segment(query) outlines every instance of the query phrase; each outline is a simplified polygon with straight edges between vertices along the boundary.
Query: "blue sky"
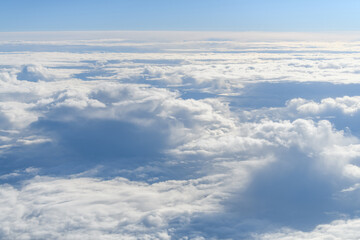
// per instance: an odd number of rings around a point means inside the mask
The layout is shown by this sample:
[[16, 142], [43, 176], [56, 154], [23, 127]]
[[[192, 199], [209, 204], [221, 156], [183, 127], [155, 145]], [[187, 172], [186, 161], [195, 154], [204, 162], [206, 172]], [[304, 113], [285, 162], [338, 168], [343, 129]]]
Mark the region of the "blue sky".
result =
[[0, 2], [0, 31], [37, 31], [78, 30], [180, 30], [203, 31], [355, 31], [360, 29], [360, 17], [358, 13], [360, 8], [360, 2], [353, 0], [338, 1], [334, 0], [319, 0], [315, 1], [305, 0], [288, 1], [284, 0], [255, 0], [251, 1], [235, 0], [185, 0], [179, 1], [157, 0], [150, 1], [146, 0], [119, 0], [101, 0], [54, 1], [36, 0], [32, 1], [24, 0], [5, 0]]

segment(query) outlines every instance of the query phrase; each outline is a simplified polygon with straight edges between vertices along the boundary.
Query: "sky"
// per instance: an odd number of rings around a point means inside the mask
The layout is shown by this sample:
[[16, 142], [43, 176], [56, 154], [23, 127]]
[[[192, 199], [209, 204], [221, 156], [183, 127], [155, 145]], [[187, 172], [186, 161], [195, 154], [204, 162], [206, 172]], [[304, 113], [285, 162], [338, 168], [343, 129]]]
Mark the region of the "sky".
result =
[[244, 239], [249, 240], [324, 239], [360, 239], [360, 81], [360, 38], [357, 1], [186, 1], [0, 1], [0, 239], [122, 239], [201, 240]]
[[66, 31], [109, 30], [160, 30], [167, 31], [171, 30], [196, 31], [358, 31], [360, 26], [360, 18], [358, 14], [360, 3], [355, 0], [346, 0], [342, 1], [332, 0], [319, 0], [315, 1], [305, 0], [296, 0], [292, 1], [282, 0], [255, 0], [251, 1], [235, 0], [199, 0], [195, 1], [187, 0], [178, 1], [156, 0], [151, 1], [145, 0], [120, 1], [114, 0], [96, 1], [98, 0], [54, 1], [36, 0], [32, 1], [24, 0], [5, 0], [0, 2], [0, 31], [4, 32], [13, 31]]

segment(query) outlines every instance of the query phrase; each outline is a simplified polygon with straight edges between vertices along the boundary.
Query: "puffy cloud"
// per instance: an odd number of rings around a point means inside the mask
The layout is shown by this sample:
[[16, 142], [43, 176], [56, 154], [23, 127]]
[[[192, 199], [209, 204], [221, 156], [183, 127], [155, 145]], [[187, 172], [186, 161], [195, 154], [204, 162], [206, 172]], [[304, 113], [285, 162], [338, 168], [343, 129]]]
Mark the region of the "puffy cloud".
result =
[[2, 238], [7, 239], [51, 238], [56, 239], [81, 239], [98, 237], [108, 239], [134, 239], [138, 238], [149, 239], [171, 239], [173, 228], [178, 224], [187, 224], [192, 215], [201, 212], [212, 212], [218, 210], [218, 202], [222, 197], [221, 193], [212, 191], [217, 179], [206, 178], [186, 181], [171, 181], [153, 184], [151, 185], [139, 182], [132, 182], [122, 178], [117, 178], [107, 181], [89, 178], [77, 178], [63, 179], [43, 177], [36, 177], [23, 184], [20, 189], [5, 185], [0, 188], [1, 199], [0, 207], [2, 211], [0, 234]]
[[[320, 226], [327, 226], [332, 229], [342, 227], [357, 220], [318, 225], [338, 218], [342, 214], [350, 215], [360, 206], [349, 201], [356, 196], [358, 187], [360, 146], [357, 136], [357, 117], [359, 97], [343, 96], [354, 85], [332, 85], [332, 83], [357, 83], [357, 53], [347, 51], [360, 48], [356, 42], [247, 42], [236, 40], [194, 40], [183, 42], [136, 42], [120, 39], [114, 40], [41, 41], [19, 42], [10, 48], [4, 42], [0, 48], [8, 47], [0, 61], [0, 160], [2, 164], [0, 193], [1, 197], [1, 237], [11, 239], [51, 238], [80, 239], [88, 238], [117, 239], [201, 239], [244, 238], [254, 232], [270, 232], [251, 236], [265, 238], [327, 236]], [[320, 91], [323, 85], [317, 85], [312, 81], [325, 82], [335, 88], [341, 86], [344, 90], [329, 91], [319, 97], [318, 92], [311, 92], [304, 97], [305, 85]], [[285, 226], [300, 230], [273, 231]], [[318, 226], [311, 233], [303, 229]], [[329, 216], [329, 212], [340, 213]]]
[[45, 68], [41, 66], [31, 65], [25, 65], [24, 67], [23, 65], [21, 70], [17, 75], [17, 79], [20, 80], [30, 81], [34, 82], [42, 80], [51, 80], [53, 77]]
[[360, 97], [358, 96], [349, 97], [348, 95], [343, 97], [322, 99], [319, 103], [310, 100], [300, 99], [292, 99], [287, 103], [287, 107], [296, 109], [297, 112], [304, 115], [317, 115], [331, 112], [335, 111], [339, 111], [347, 115], [352, 115], [358, 112], [360, 108]]
[[360, 223], [360, 219], [351, 219], [347, 220], [340, 220], [334, 221], [329, 224], [324, 224], [317, 226], [313, 231], [307, 232], [298, 231], [291, 229], [284, 229], [278, 232], [274, 233], [270, 233], [259, 235], [254, 235], [253, 238], [256, 239], [270, 240], [271, 239], [314, 239], [358, 239], [360, 235], [358, 228]]

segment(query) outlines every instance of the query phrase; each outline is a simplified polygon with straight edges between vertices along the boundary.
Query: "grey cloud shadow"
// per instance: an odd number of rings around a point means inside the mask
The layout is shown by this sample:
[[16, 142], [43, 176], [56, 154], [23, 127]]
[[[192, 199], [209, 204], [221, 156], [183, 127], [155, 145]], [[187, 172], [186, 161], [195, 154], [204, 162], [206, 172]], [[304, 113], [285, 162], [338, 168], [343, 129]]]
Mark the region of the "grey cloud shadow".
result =
[[360, 124], [359, 126], [360, 118], [360, 113], [356, 113], [352, 115], [344, 114], [338, 110], [336, 111], [329, 111], [325, 114], [327, 115], [320, 116], [323, 118], [331, 122], [337, 130], [343, 130], [345, 135], [351, 135], [360, 138]]
[[356, 217], [359, 211], [360, 204], [353, 201], [355, 197], [359, 196], [359, 193], [350, 193], [345, 196], [337, 196], [342, 188], [350, 183], [335, 178], [318, 171], [314, 168], [313, 159], [302, 153], [296, 148], [278, 150], [278, 155], [280, 159], [254, 174], [250, 183], [244, 191], [234, 192], [231, 197], [222, 201], [223, 211], [216, 213], [202, 213], [194, 216], [189, 223], [176, 229], [176, 236], [189, 236], [201, 233], [205, 239], [254, 239], [252, 233], [264, 233], [273, 231], [282, 227], [288, 227], [304, 231], [310, 231], [320, 224], [324, 224], [341, 218], [343, 213], [349, 217]]
[[81, 79], [82, 80], [92, 80], [92, 78], [97, 77], [110, 77], [115, 75], [117, 74], [113, 71], [111, 71], [104, 69], [91, 69], [93, 70], [86, 71], [76, 74], [75, 73], [72, 77]]
[[1, 173], [6, 174], [19, 169], [23, 169], [30, 167], [41, 168], [41, 173], [48, 175], [66, 175], [78, 173], [102, 165], [106, 167], [106, 171], [102, 172], [100, 177], [106, 176], [106, 174], [117, 174], [119, 170], [132, 169], [150, 164], [153, 162], [162, 161], [163, 154], [162, 152], [166, 145], [166, 134], [159, 128], [147, 128], [124, 122], [109, 120], [99, 120], [79, 119], [75, 122], [65, 122], [45, 120], [41, 120], [31, 125], [31, 132], [36, 132], [49, 137], [54, 140], [53, 142], [38, 144], [17, 146], [10, 149], [0, 156], [0, 162], [2, 166]]
[[346, 202], [334, 197], [338, 193], [345, 187], [349, 185], [349, 181], [335, 177], [330, 174], [325, 173], [316, 168], [314, 162], [316, 160], [308, 156], [294, 148], [287, 150], [281, 151], [276, 155], [281, 157], [277, 162], [271, 164], [255, 174], [252, 181], [245, 191], [237, 194], [223, 203], [229, 218], [233, 218], [240, 222], [248, 222], [252, 219], [263, 223], [258, 226], [256, 224], [251, 227], [257, 231], [261, 231], [269, 224], [279, 227], [289, 227], [305, 231], [309, 231], [320, 224], [328, 223], [339, 218], [340, 215], [354, 216], [355, 211], [360, 207], [359, 203], [353, 204], [350, 208]]

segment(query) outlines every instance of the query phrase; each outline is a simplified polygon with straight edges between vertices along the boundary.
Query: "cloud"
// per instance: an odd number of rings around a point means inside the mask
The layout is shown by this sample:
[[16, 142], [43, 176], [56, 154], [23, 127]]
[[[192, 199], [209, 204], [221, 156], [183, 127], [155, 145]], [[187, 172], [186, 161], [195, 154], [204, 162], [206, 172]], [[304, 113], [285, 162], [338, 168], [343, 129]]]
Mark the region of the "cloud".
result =
[[49, 72], [43, 67], [42, 66], [30, 65], [24, 65], [26, 66], [22, 66], [21, 73], [20, 71], [17, 75], [17, 79], [19, 80], [23, 80], [27, 81], [36, 82], [42, 80], [42, 81], [51, 80], [51, 78], [53, 78]]
[[[1, 199], [0, 236], [5, 239], [53, 238], [78, 239], [90, 238], [115, 239], [219, 239], [266, 238], [327, 236], [321, 226], [331, 229], [344, 228], [356, 222], [358, 188], [360, 174], [358, 161], [360, 154], [358, 119], [359, 106], [356, 53], [359, 47], [357, 42], [267, 42], [212, 39], [160, 41], [156, 35], [157, 40], [135, 41], [130, 39], [26, 41], [10, 46], [5, 42], [1, 43], [0, 78], [0, 125]], [[334, 222], [344, 216], [354, 220]]]
[[343, 97], [335, 98], [336, 99], [330, 98], [322, 99], [320, 103], [316, 103], [316, 102], [303, 99], [293, 99], [286, 104], [290, 108], [295, 108], [301, 114], [314, 115], [325, 114], [329, 112], [335, 111], [339, 111], [347, 115], [355, 115], [360, 108], [360, 97], [358, 96], [349, 97], [348, 95]]
[[296, 231], [291, 229], [284, 229], [276, 233], [271, 233], [260, 235], [255, 235], [253, 239], [314, 239], [359, 239], [358, 225], [359, 227], [359, 219], [350, 219], [348, 220], [340, 220], [334, 221], [329, 224], [325, 224], [317, 226], [313, 231], [307, 232]]
[[199, 212], [213, 212], [218, 208], [217, 199], [221, 198], [221, 194], [212, 191], [215, 179], [203, 179], [184, 181], [171, 181], [153, 184], [151, 185], [139, 182], [133, 182], [120, 178], [104, 181], [98, 179], [84, 178], [61, 179], [44, 177], [37, 177], [28, 181], [19, 189], [4, 185], [0, 187], [1, 200], [0, 207], [3, 213], [1, 220], [1, 237], [5, 239], [15, 238], [20, 239], [34, 238], [73, 239], [80, 239], [98, 237], [109, 239], [133, 239], [138, 238], [161, 239], [170, 239], [172, 234], [172, 226], [176, 220], [185, 225], [191, 216]]

